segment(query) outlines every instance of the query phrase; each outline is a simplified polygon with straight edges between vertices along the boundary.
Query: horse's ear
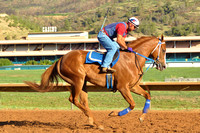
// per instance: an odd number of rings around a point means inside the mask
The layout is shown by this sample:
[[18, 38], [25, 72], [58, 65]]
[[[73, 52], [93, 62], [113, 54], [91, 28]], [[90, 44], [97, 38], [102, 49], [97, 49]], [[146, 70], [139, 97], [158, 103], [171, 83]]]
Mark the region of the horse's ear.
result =
[[161, 41], [165, 40], [164, 39], [163, 33], [161, 36]]

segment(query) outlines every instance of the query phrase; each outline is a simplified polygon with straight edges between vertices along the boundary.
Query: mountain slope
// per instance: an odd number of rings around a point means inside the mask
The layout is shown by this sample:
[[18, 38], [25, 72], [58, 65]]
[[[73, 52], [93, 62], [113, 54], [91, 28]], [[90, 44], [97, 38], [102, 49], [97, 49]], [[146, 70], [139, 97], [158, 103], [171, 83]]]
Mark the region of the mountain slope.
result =
[[156, 36], [164, 33], [165, 35], [170, 36], [179, 36], [196, 35], [200, 35], [200, 0], [169, 0], [165, 1], [159, 0], [133, 0], [135, 1], [127, 0], [72, 0], [29, 0], [8, 0], [6, 1], [0, 0], [0, 13], [6, 13], [10, 15], [15, 15], [14, 20], [17, 24], [13, 25], [13, 27], [26, 23], [27, 23], [24, 28], [31, 32], [36, 32], [41, 31], [43, 26], [57, 26], [58, 31], [71, 31], [84, 30], [89, 31], [90, 35], [91, 36], [95, 37], [99, 30], [104, 20], [104, 18], [108, 8], [111, 8], [107, 18], [106, 25], [110, 23], [122, 21], [126, 21], [130, 17], [135, 16], [141, 21], [140, 29], [133, 34], [137, 36], [146, 35], [154, 35]]
[[29, 31], [23, 28], [21, 28], [18, 26], [12, 26], [13, 21], [8, 19], [7, 17], [0, 17], [0, 40], [13, 40], [17, 39], [17, 40], [22, 38], [23, 37], [27, 36], [28, 32]]

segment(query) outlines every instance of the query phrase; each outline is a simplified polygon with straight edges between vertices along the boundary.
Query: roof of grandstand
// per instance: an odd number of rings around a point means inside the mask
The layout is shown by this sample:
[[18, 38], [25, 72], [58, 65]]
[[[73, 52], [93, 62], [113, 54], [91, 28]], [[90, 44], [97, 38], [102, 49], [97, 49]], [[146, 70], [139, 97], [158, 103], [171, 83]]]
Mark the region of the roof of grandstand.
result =
[[33, 33], [29, 33], [26, 39], [29, 40], [59, 40], [74, 39], [88, 39], [88, 32], [86, 31], [68, 31], [66, 32], [47, 32]]
[[[96, 43], [98, 42], [97, 38], [93, 38], [91, 39], [68, 39], [62, 40], [64, 39], [60, 40], [59, 39], [53, 40], [6, 40], [0, 41], [0, 44], [6, 45], [7, 44], [41, 44], [58, 43]], [[200, 36], [187, 36], [185, 37], [164, 37], [165, 41], [200, 41]], [[125, 39], [128, 43], [129, 42], [137, 39], [133, 37], [130, 37]]]

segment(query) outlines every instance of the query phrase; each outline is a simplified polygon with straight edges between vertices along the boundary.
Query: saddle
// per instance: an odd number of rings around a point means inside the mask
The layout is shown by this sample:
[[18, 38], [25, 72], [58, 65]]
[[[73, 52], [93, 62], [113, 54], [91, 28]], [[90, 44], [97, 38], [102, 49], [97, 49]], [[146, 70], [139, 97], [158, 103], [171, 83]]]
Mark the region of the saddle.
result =
[[[85, 63], [88, 64], [98, 63], [98, 64], [102, 65], [104, 59], [107, 52], [93, 51], [89, 51], [87, 54]], [[113, 60], [110, 66], [112, 68], [117, 62], [119, 58], [120, 54], [119, 49], [115, 54], [113, 58]]]

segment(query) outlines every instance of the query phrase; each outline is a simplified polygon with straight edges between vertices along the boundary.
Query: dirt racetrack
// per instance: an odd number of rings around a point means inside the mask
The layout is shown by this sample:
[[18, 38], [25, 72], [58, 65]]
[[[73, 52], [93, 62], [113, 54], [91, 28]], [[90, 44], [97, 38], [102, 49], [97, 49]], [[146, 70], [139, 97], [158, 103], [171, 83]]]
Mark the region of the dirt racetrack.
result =
[[126, 115], [121, 117], [109, 117], [108, 114], [112, 111], [93, 111], [94, 114], [98, 122], [104, 126], [104, 130], [100, 130], [96, 128], [92, 127], [88, 125], [87, 117], [80, 111], [75, 111], [53, 110], [0, 110], [0, 132], [11, 133], [43, 133], [104, 133], [102, 132], [110, 133], [116, 132], [117, 133], [139, 133], [139, 132], [143, 133], [147, 132], [148, 133], [179, 132], [192, 133], [200, 133], [200, 110], [186, 111], [154, 111], [150, 110], [144, 122], [140, 123], [138, 119], [142, 111], [132, 111]]

